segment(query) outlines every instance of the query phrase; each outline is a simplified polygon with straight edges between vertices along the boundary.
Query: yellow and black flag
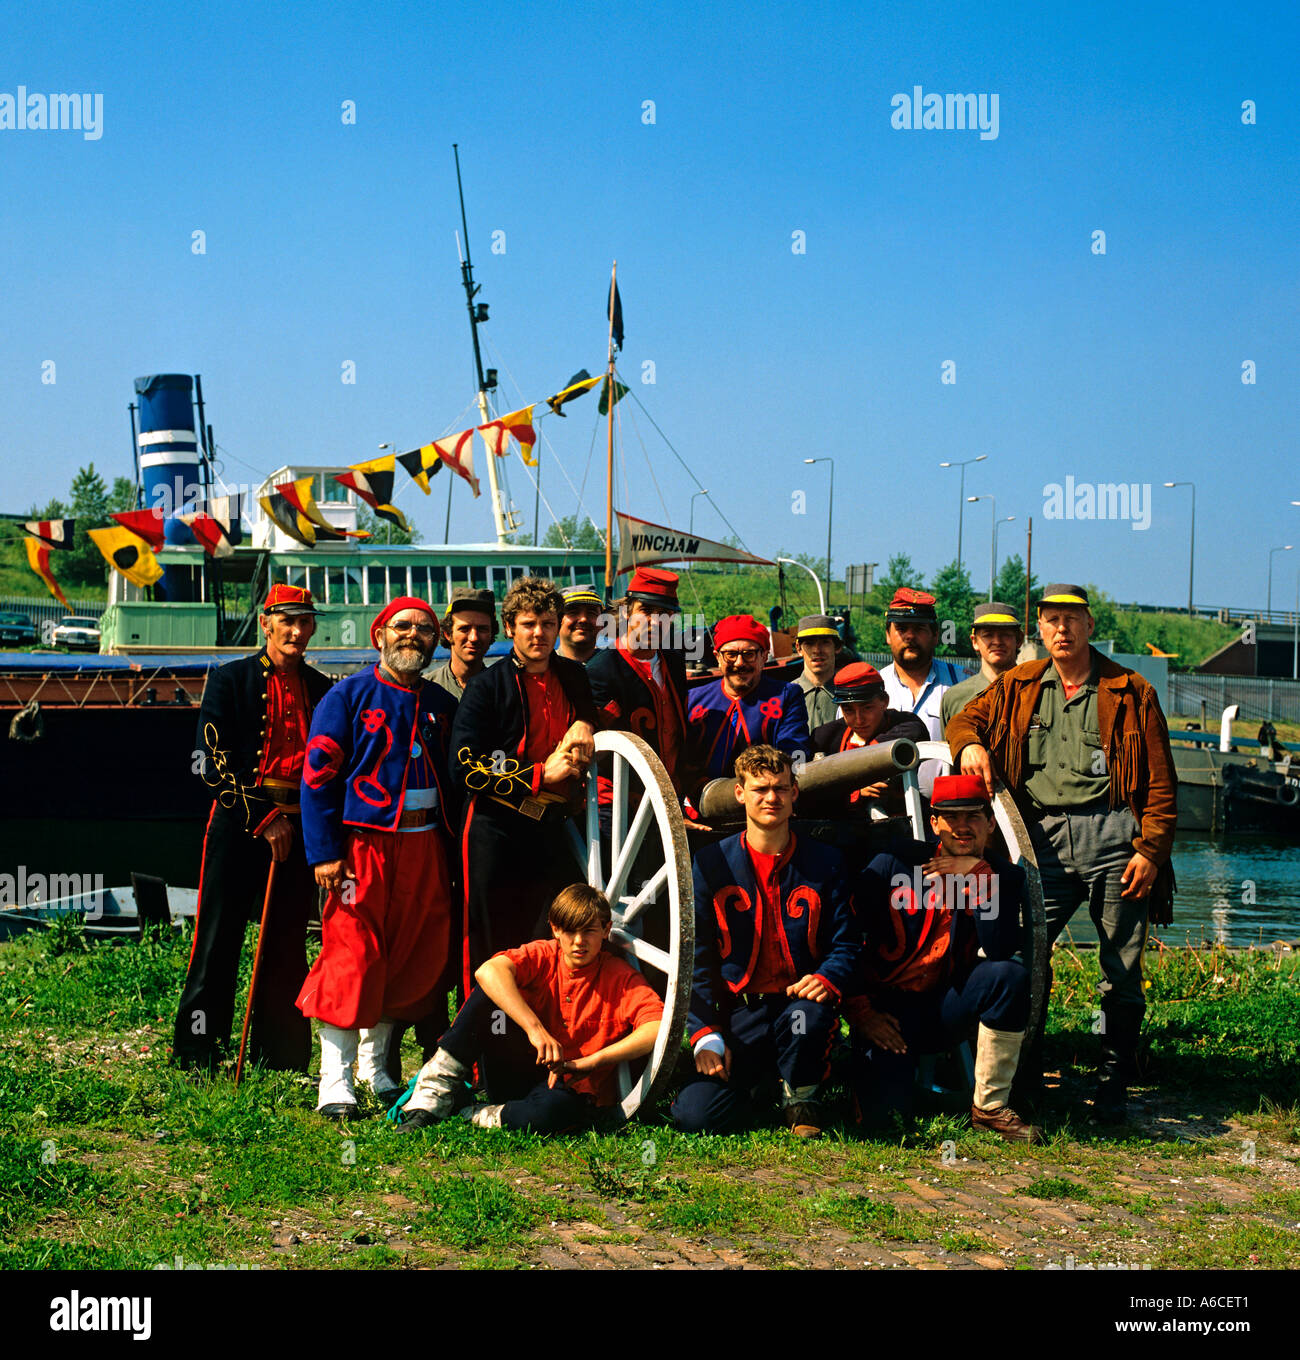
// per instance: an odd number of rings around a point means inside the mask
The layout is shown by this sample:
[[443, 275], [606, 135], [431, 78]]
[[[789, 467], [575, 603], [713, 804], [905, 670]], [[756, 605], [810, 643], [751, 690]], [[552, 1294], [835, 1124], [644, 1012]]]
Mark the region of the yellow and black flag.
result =
[[304, 518], [277, 489], [272, 494], [258, 497], [259, 504], [271, 520], [284, 534], [308, 547], [314, 546], [316, 535], [312, 523]]
[[564, 417], [563, 406], [568, 402], [585, 393], [602, 380], [597, 377], [592, 377], [584, 368], [571, 377], [561, 391], [546, 400], [546, 404], [558, 416]]
[[439, 454], [437, 445], [432, 443], [396, 456], [395, 461], [403, 467], [426, 495], [431, 491], [429, 479], [441, 471], [443, 462]]
[[50, 544], [42, 539], [30, 536], [25, 539], [27, 557], [31, 570], [40, 577], [52, 595], [69, 613], [73, 612], [70, 605], [52, 574], [50, 566]]
[[290, 482], [276, 484], [275, 490], [298, 515], [298, 528], [303, 528], [304, 522], [313, 530], [313, 539], [335, 540], [348, 537], [369, 538], [369, 531], [351, 531], [338, 528], [325, 518], [317, 505], [312, 488], [315, 478], [309, 475]]
[[385, 457], [350, 466], [346, 472], [335, 476], [335, 480], [357, 493], [374, 511], [379, 517], [391, 523], [404, 532], [410, 533], [410, 526], [401, 511], [392, 503], [396, 456], [391, 454]]
[[164, 573], [148, 544], [136, 534], [123, 527], [115, 526], [88, 530], [88, 534], [109, 564], [141, 589], [155, 584]]

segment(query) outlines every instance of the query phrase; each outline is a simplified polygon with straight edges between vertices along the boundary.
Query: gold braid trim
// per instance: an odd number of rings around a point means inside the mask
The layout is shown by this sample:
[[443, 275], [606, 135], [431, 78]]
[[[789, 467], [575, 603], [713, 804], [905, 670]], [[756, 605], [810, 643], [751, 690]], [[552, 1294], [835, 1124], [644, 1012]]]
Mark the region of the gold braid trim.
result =
[[532, 773], [537, 766], [520, 767], [519, 762], [499, 752], [490, 758], [475, 757], [468, 746], [460, 748], [456, 758], [465, 771], [465, 787], [473, 793], [488, 790], [496, 796], [505, 796], [517, 791], [527, 795], [532, 795]]

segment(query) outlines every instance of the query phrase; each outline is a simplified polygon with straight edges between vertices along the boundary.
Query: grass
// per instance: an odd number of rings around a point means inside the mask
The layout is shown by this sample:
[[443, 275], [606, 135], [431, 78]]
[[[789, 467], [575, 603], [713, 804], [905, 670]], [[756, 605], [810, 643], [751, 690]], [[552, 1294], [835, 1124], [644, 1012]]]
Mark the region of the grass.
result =
[[625, 1129], [557, 1139], [470, 1129], [458, 1119], [410, 1138], [373, 1118], [335, 1127], [316, 1117], [311, 1080], [251, 1070], [236, 1094], [228, 1075], [195, 1082], [166, 1067], [172, 1014], [189, 952], [185, 937], [93, 947], [72, 927], [0, 944], [0, 1268], [143, 1268], [175, 1262], [236, 1267], [521, 1268], [554, 1262], [556, 1251], [616, 1263], [705, 1260], [772, 1267], [835, 1266], [921, 1254], [938, 1262], [975, 1253], [1026, 1268], [1075, 1257], [1208, 1267], [1289, 1265], [1300, 1248], [1300, 994], [1294, 962], [1266, 955], [1170, 950], [1150, 956], [1141, 1124], [1121, 1134], [1091, 1128], [1069, 1102], [1084, 1091], [1096, 1041], [1090, 1027], [1097, 982], [1095, 955], [1058, 951], [1048, 1034], [1048, 1069], [1063, 1073], [1041, 1146], [1009, 1145], [970, 1128], [961, 1094], [931, 1099], [890, 1137], [866, 1142], [852, 1134], [842, 1093], [833, 1090], [826, 1138], [799, 1144], [782, 1128], [762, 1128], [722, 1138], [679, 1134], [661, 1106]]

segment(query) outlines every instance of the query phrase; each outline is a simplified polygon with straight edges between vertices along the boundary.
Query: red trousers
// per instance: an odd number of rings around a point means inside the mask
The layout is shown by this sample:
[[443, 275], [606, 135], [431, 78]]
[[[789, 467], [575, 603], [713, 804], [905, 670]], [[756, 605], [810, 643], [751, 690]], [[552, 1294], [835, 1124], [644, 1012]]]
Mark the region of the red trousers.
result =
[[443, 843], [437, 831], [389, 832], [350, 828], [343, 862], [355, 880], [329, 895], [322, 912], [322, 948], [300, 991], [296, 1005], [306, 1015], [346, 1030], [374, 1027], [381, 1019], [416, 1021], [427, 1015], [435, 1003], [437, 987], [448, 958], [451, 922], [451, 891]]

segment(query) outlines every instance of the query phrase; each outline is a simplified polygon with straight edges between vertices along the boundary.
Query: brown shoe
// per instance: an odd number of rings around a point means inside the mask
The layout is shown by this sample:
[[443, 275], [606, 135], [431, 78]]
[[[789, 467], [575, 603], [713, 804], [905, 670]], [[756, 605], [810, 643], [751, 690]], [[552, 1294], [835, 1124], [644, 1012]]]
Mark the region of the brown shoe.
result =
[[785, 1124], [798, 1139], [813, 1139], [821, 1136], [821, 1113], [818, 1106], [810, 1102], [797, 1102], [784, 1106], [782, 1113]]
[[974, 1128], [992, 1131], [1007, 1141], [1021, 1141], [1031, 1143], [1042, 1142], [1042, 1130], [1037, 1126], [1027, 1123], [1009, 1106], [1003, 1105], [985, 1111], [972, 1105], [971, 1120]]

